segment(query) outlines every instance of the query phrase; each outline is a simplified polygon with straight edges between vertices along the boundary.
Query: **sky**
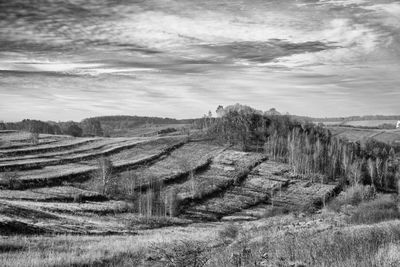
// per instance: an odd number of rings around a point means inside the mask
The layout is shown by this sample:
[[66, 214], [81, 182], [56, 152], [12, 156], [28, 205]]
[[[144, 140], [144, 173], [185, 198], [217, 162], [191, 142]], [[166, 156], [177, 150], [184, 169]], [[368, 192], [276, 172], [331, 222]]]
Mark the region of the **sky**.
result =
[[0, 0], [0, 120], [14, 121], [26, 118], [57, 121], [76, 120], [99, 115], [135, 115], [183, 118], [200, 117], [210, 110], [215, 111], [218, 105], [245, 104], [261, 110], [267, 110], [273, 107], [282, 112], [317, 117], [330, 117], [375, 114], [400, 114], [400, 1], [386, 0], [150, 0]]

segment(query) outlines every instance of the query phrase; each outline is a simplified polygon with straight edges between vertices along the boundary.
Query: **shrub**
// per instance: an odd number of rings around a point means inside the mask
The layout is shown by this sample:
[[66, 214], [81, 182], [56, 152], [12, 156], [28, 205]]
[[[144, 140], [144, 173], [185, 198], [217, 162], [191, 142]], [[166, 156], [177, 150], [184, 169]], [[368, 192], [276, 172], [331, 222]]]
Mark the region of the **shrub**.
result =
[[233, 240], [237, 238], [239, 231], [239, 227], [233, 224], [229, 224], [223, 228], [219, 233], [219, 238], [225, 243], [229, 243], [233, 241]]
[[357, 205], [365, 201], [373, 200], [376, 196], [376, 192], [375, 187], [368, 185], [366, 185], [366, 186], [357, 184], [347, 188], [345, 191], [341, 192], [339, 196], [335, 199], [334, 199], [328, 204], [328, 208], [337, 212], [340, 210], [341, 206], [346, 205]]
[[337, 199], [339, 198], [335, 198], [331, 200], [326, 206], [326, 207], [328, 210], [336, 212], [340, 212], [342, 206], [342, 202]]
[[350, 222], [356, 224], [370, 224], [393, 219], [400, 219], [400, 212], [398, 208], [397, 203], [393, 198], [389, 199], [385, 198], [381, 198], [369, 202], [363, 203], [356, 209], [349, 219]]
[[20, 251], [25, 250], [28, 248], [24, 245], [26, 244], [20, 244], [20, 242], [10, 241], [2, 241], [0, 244], [0, 253], [7, 253]]
[[97, 160], [98, 165], [98, 169], [95, 175], [99, 183], [99, 186], [98, 184], [100, 190], [103, 195], [110, 195], [115, 194], [117, 190], [117, 186], [116, 181], [117, 181], [116, 176], [113, 172], [113, 166], [112, 162], [109, 158], [105, 157], [102, 157]]
[[287, 214], [291, 211], [290, 210], [284, 207], [272, 207], [264, 212], [263, 217], [266, 218], [272, 217], [280, 215]]
[[172, 133], [177, 131], [177, 129], [173, 128], [165, 128], [167, 129], [162, 129], [158, 131], [158, 134], [165, 134]]
[[186, 267], [201, 267], [206, 265], [210, 258], [210, 250], [208, 247], [206, 242], [187, 240], [183, 240], [174, 244], [163, 244], [156, 246], [153, 245], [153, 249], [156, 253], [156, 254], [161, 256], [164, 266]]
[[37, 132], [31, 132], [30, 135], [29, 140], [30, 138], [30, 142], [34, 145], [40, 144], [39, 143], [39, 133]]
[[73, 197], [73, 202], [76, 203], [81, 203], [85, 200], [83, 198], [85, 197], [81, 194], [79, 192], [77, 195], [76, 193]]
[[18, 189], [20, 186], [19, 176], [17, 172], [4, 172], [2, 175], [1, 180], [5, 181], [6, 186], [10, 189]]

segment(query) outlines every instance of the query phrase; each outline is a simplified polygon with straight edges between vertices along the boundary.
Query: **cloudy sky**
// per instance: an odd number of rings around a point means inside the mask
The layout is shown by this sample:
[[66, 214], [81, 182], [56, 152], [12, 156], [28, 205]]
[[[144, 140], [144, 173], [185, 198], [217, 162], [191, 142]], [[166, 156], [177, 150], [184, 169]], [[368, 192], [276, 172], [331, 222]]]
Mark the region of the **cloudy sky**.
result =
[[264, 110], [274, 107], [281, 111], [293, 114], [322, 117], [370, 114], [400, 114], [400, 1], [386, 0], [146, 0], [0, 0], [0, 120], [10, 121], [31, 118], [47, 120], [79, 120], [88, 116], [122, 114], [174, 117], [181, 118], [198, 117], [220, 105], [240, 103]]

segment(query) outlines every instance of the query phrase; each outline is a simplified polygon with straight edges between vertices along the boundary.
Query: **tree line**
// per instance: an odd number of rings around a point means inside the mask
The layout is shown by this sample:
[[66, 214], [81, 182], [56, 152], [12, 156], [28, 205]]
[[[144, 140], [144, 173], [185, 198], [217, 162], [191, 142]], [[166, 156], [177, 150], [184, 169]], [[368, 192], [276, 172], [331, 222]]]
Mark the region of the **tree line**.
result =
[[103, 136], [104, 132], [100, 121], [95, 119], [89, 118], [90, 119], [85, 119], [80, 122], [69, 121], [65, 122], [44, 122], [39, 120], [35, 120], [25, 119], [19, 122], [0, 122], [0, 130], [12, 130], [27, 131], [32, 133], [36, 135], [39, 134], [61, 134], [70, 135], [75, 137], [90, 136]]

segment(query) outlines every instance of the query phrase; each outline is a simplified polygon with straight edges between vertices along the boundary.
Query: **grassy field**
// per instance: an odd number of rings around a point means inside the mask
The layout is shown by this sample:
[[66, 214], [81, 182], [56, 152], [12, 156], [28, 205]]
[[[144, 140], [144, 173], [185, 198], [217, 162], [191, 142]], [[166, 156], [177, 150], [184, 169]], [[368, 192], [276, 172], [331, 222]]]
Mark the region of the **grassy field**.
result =
[[[123, 137], [115, 138], [74, 138], [63, 136], [42, 136], [46, 141], [37, 145], [25, 144], [16, 148], [16, 143], [28, 137], [25, 133], [7, 132], [0, 135], [6, 136], [10, 143], [1, 149], [0, 164], [0, 228], [0, 266], [197, 266], [193, 262], [204, 261], [204, 266], [294, 266], [298, 263], [307, 266], [361, 266], [396, 266], [398, 258], [400, 235], [396, 229], [400, 226], [395, 201], [389, 196], [379, 196], [355, 203], [350, 200], [358, 189], [347, 190], [345, 194], [332, 200], [329, 198], [342, 188], [336, 183], [321, 183], [321, 179], [313, 179], [293, 174], [289, 165], [271, 160], [263, 153], [243, 152], [229, 146], [223, 146], [203, 140], [191, 140], [184, 136]], [[354, 139], [395, 133], [340, 127], [336, 127], [334, 134]], [[106, 157], [112, 166], [112, 191], [105, 191], [98, 159]], [[366, 209], [371, 215], [368, 221], [361, 215]], [[379, 236], [373, 244], [370, 238]], [[338, 240], [333, 245], [329, 240]], [[389, 222], [379, 222], [384, 218]]]
[[395, 127], [397, 123], [397, 120], [368, 120], [352, 121], [348, 121], [344, 120], [346, 121], [325, 121], [322, 123], [328, 126], [337, 125], [351, 126], [358, 127], [378, 127], [383, 125], [384, 124], [390, 124], [394, 126], [392, 127]]
[[396, 145], [400, 144], [400, 130], [394, 129], [396, 130], [388, 130], [372, 129], [358, 128], [348, 127], [332, 126], [327, 127], [333, 134], [335, 136], [346, 139], [350, 141], [354, 141], [367, 140], [371, 138], [386, 143], [390, 145]]

